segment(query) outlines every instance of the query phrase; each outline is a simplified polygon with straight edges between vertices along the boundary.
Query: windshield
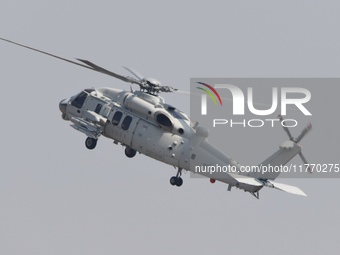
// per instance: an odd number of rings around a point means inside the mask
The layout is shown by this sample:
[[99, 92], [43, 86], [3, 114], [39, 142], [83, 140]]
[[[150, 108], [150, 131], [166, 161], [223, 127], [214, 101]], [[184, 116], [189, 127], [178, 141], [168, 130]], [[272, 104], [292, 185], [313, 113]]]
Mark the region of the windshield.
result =
[[82, 91], [79, 95], [75, 97], [71, 103], [74, 107], [81, 109], [83, 105], [88, 95], [86, 92]]

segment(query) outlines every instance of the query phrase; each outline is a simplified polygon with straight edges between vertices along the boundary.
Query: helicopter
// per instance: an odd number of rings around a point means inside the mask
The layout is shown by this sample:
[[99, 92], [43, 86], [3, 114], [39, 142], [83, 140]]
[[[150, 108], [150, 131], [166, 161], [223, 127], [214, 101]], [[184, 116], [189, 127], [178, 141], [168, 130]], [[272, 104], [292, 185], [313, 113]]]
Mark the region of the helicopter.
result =
[[[170, 185], [179, 187], [183, 185], [182, 171], [187, 170], [196, 173], [197, 166], [209, 167], [218, 165], [228, 167], [229, 171], [221, 173], [205, 171], [197, 173], [209, 178], [211, 183], [218, 181], [228, 184], [228, 191], [235, 187], [251, 194], [259, 200], [259, 190], [266, 186], [297, 195], [307, 196], [300, 188], [274, 181], [279, 176], [280, 172], [263, 172], [245, 173], [241, 171], [242, 165], [228, 156], [208, 142], [209, 129], [190, 119], [188, 115], [166, 102], [159, 94], [179, 92], [177, 88], [163, 85], [157, 80], [153, 78], [145, 78], [134, 70], [124, 67], [133, 77], [121, 75], [103, 68], [87, 60], [77, 58], [78, 62], [61, 57], [0, 37], [3, 41], [41, 53], [88, 69], [108, 75], [127, 83], [139, 85], [140, 91], [127, 91], [109, 87], [84, 89], [77, 94], [60, 101], [59, 106], [62, 119], [71, 123], [71, 127], [86, 135], [85, 144], [87, 149], [92, 150], [96, 148], [98, 139], [102, 136], [113, 140], [114, 145], [122, 144], [125, 148], [125, 155], [129, 158], [136, 156], [137, 152], [177, 168], [177, 175], [170, 177]], [[311, 123], [305, 127], [297, 138], [293, 137], [287, 127], [283, 127], [289, 138], [279, 146], [279, 150], [262, 162], [259, 166], [274, 167], [282, 167], [298, 154], [306, 165], [308, 163], [302, 153], [302, 149], [299, 143], [302, 139], [312, 128]], [[280, 116], [281, 122], [284, 117]]]

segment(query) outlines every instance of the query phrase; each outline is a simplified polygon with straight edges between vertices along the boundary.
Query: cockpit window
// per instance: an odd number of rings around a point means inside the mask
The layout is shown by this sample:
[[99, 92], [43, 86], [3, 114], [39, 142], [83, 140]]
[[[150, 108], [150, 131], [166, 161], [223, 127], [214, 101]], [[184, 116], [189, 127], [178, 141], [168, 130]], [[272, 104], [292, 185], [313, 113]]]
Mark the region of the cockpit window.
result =
[[123, 112], [118, 111], [116, 112], [115, 113], [112, 119], [112, 124], [116, 126], [117, 125], [118, 125], [121, 119], [123, 114], [121, 113]]
[[71, 103], [71, 105], [72, 105], [77, 108], [79, 109], [82, 108], [83, 105], [88, 95], [87, 93], [83, 91], [84, 92], [82, 92], [74, 99], [73, 100]]

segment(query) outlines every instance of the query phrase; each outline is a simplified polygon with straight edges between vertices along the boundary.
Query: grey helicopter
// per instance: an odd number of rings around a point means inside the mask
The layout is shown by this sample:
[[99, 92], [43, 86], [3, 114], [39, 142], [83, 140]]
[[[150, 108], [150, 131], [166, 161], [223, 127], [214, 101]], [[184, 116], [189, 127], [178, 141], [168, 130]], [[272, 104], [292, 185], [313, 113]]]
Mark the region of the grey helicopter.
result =
[[[219, 173], [204, 172], [200, 174], [209, 178], [211, 182], [219, 181], [228, 184], [228, 192], [233, 187], [243, 190], [259, 199], [259, 191], [264, 187], [273, 188], [293, 194], [307, 196], [304, 192], [297, 187], [274, 181], [281, 173], [273, 172], [244, 174], [241, 170], [242, 165], [222, 152], [207, 141], [209, 129], [190, 119], [188, 115], [166, 102], [159, 94], [164, 93], [172, 93], [179, 90], [170, 86], [163, 85], [157, 80], [153, 78], [145, 78], [137, 72], [129, 68], [124, 67], [133, 77], [121, 75], [103, 68], [87, 60], [77, 58], [78, 62], [51, 54], [1, 37], [0, 40], [41, 53], [82, 67], [111, 76], [126, 83], [139, 85], [140, 91], [127, 91], [109, 87], [84, 89], [77, 94], [60, 101], [59, 106], [62, 119], [71, 123], [71, 127], [86, 135], [85, 144], [87, 149], [92, 150], [96, 147], [98, 139], [102, 136], [113, 140], [113, 144], [122, 144], [125, 148], [125, 155], [130, 158], [134, 157], [137, 152], [177, 168], [177, 175], [170, 177], [170, 184], [179, 187], [183, 184], [182, 169], [196, 173], [195, 166], [200, 165], [211, 166], [216, 165], [227, 166], [234, 171]], [[274, 152], [271, 156], [262, 162], [260, 166], [282, 166], [286, 164], [298, 154], [306, 165], [308, 163], [302, 153], [302, 149], [299, 143], [302, 139], [311, 129], [310, 123], [297, 138], [293, 137], [287, 127], [283, 127], [289, 139], [281, 144], [278, 151]]]

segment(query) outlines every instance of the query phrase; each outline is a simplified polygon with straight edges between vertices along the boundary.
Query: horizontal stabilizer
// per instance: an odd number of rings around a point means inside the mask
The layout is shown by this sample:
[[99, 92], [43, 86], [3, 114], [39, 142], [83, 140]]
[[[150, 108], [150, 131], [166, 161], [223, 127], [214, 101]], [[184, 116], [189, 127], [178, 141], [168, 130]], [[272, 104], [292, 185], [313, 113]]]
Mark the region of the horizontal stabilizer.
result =
[[236, 181], [236, 184], [233, 184], [233, 185], [252, 193], [254, 196], [254, 193], [259, 191], [263, 186], [266, 186], [270, 188], [274, 188], [289, 193], [302, 196], [307, 196], [300, 188], [293, 186], [276, 182], [271, 180], [267, 180], [257, 179], [251, 177], [245, 176], [241, 176], [237, 174], [231, 173], [228, 174]]
[[272, 187], [282, 191], [284, 191], [292, 194], [304, 196], [307, 196], [300, 188], [293, 186], [285, 184], [279, 183], [272, 181], [270, 181], [270, 184], [274, 185]]
[[253, 178], [249, 177], [235, 177], [233, 176], [234, 179], [239, 183], [255, 186], [264, 186], [262, 185], [264, 184], [259, 181]]

